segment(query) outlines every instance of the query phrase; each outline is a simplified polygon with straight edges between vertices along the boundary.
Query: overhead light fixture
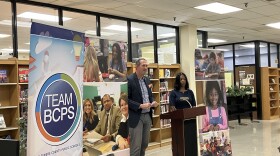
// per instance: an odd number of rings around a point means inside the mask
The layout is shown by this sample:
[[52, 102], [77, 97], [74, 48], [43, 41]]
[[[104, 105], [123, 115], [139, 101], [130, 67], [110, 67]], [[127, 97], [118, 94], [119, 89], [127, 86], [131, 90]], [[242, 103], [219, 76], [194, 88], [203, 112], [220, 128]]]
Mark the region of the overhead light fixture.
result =
[[[106, 27], [103, 29], [113, 30], [126, 32], [127, 31], [127, 27], [125, 26], [115, 25], [111, 25]], [[143, 29], [131, 27], [131, 31], [138, 31]]]
[[[17, 26], [20, 27], [31, 27], [31, 22], [27, 22], [17, 21]], [[0, 24], [5, 25], [12, 25], [12, 21], [10, 20], [2, 20], [1, 22], [0, 20]]]
[[[92, 36], [96, 36], [97, 32], [96, 34], [96, 31], [92, 30], [86, 30], [85, 32], [85, 36], [88, 37]], [[101, 36], [111, 36], [116, 34], [118, 33], [105, 32], [101, 31]]]
[[168, 43], [168, 40], [161, 40], [158, 42], [164, 43]]
[[0, 34], [0, 38], [5, 38], [10, 36], [12, 35], [4, 34]]
[[158, 36], [163, 37], [171, 37], [175, 36], [175, 33], [167, 33], [165, 34], [161, 34]]
[[[242, 47], [250, 48], [254, 48], [255, 46], [255, 44], [245, 44], [243, 45], [239, 45]], [[259, 45], [259, 47], [267, 47], [263, 45]]]
[[[9, 48], [3, 48], [5, 49], [1, 49], [1, 51], [9, 52], [13, 52], [13, 49]], [[29, 52], [29, 50], [27, 49], [18, 49], [18, 52]]]
[[244, 10], [236, 7], [231, 6], [216, 2], [213, 3], [210, 3], [208, 4], [195, 7], [194, 8], [207, 11], [220, 14], [224, 14], [234, 12]]
[[276, 22], [278, 23], [274, 23], [266, 24], [266, 26], [272, 27], [278, 29], [280, 29], [280, 22]]
[[30, 45], [30, 42], [26, 42], [28, 43], [23, 43], [29, 45]]
[[225, 40], [215, 39], [208, 39], [207, 42], [212, 43], [220, 43], [227, 42]]
[[[32, 19], [34, 19], [44, 21], [54, 22], [58, 22], [59, 17], [57, 16], [44, 14], [31, 12], [25, 12], [16, 16], [18, 17]], [[72, 19], [73, 18], [63, 17], [63, 21], [67, 21]]]

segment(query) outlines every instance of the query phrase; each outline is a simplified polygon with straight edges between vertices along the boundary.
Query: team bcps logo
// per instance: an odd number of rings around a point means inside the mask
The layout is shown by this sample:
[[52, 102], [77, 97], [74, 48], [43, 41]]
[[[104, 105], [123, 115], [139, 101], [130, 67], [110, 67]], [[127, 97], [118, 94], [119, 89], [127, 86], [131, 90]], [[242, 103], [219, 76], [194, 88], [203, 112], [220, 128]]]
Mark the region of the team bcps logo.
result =
[[46, 80], [39, 93], [36, 103], [35, 113], [36, 117], [37, 126], [45, 141], [50, 144], [57, 144], [55, 145], [61, 144], [68, 140], [74, 133], [79, 125], [81, 106], [81, 98], [79, 90], [76, 84], [73, 79], [69, 76], [63, 73], [59, 73], [53, 75]]

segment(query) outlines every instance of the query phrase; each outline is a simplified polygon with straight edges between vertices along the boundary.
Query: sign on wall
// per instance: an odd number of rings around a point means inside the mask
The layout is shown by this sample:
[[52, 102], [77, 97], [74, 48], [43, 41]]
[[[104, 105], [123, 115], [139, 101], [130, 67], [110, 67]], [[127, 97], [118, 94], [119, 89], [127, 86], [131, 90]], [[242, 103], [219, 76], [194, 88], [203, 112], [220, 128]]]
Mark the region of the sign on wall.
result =
[[27, 155], [32, 156], [46, 156], [57, 155], [61, 156], [76, 155], [74, 156], [82, 155], [82, 111], [82, 93], [81, 91], [83, 79], [83, 57], [79, 57], [84, 53], [84, 35], [81, 33], [64, 29], [36, 23], [32, 23], [30, 39], [29, 93], [28, 126], [28, 144]]

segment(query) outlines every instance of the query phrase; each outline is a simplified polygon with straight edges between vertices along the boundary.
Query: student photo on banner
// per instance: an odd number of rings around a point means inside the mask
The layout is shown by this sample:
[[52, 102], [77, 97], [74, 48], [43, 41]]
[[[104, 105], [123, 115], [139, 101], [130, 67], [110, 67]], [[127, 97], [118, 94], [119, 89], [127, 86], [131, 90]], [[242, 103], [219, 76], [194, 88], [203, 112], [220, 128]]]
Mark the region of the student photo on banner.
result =
[[84, 151], [91, 155], [97, 155], [115, 153], [116, 149], [118, 153], [124, 155], [129, 155], [129, 150], [127, 150], [129, 147], [129, 141], [128, 126], [127, 122], [128, 118], [128, 110], [127, 87], [127, 82], [85, 82], [83, 87], [84, 111], [84, 118], [83, 122], [84, 132]]
[[[85, 67], [84, 82], [122, 82], [126, 81], [127, 71], [126, 64], [127, 60], [127, 43], [119, 41], [114, 41], [106, 39], [101, 39], [89, 37], [87, 37], [85, 43], [86, 50], [85, 54]], [[90, 58], [92, 59], [88, 59], [87, 52], [88, 51], [90, 51], [91, 56]], [[88, 63], [86, 60], [89, 60]]]
[[228, 128], [228, 124], [227, 115], [225, 108], [225, 103], [224, 99], [223, 90], [224, 81], [205, 81], [205, 95], [204, 93], [205, 98], [206, 110], [206, 115], [203, 116], [202, 123], [202, 132], [215, 131], [224, 130]]
[[207, 80], [224, 79], [224, 59], [223, 52], [219, 50], [210, 49], [212, 50], [206, 49], [196, 49], [195, 52], [195, 68], [196, 80]]

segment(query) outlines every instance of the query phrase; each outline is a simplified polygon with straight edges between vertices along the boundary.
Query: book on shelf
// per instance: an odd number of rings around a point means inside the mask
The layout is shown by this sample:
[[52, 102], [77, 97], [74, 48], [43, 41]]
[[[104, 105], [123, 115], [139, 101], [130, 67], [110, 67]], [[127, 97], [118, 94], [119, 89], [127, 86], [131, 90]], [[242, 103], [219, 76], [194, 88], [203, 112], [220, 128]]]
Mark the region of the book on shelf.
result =
[[161, 128], [167, 128], [171, 126], [171, 119], [162, 119], [161, 122]]
[[269, 83], [275, 83], [275, 79], [271, 78], [270, 80], [269, 78]]
[[159, 78], [163, 78], [164, 76], [164, 69], [159, 69]]
[[160, 91], [168, 91], [168, 81], [161, 81], [160, 84]]
[[154, 69], [153, 68], [149, 68], [148, 71], [148, 77], [151, 79], [155, 78], [154, 77]]
[[165, 77], [170, 77], [171, 73], [170, 74], [170, 69], [165, 69]]
[[21, 83], [28, 83], [28, 76], [29, 70], [27, 66], [20, 66], [18, 67], [19, 81]]
[[0, 128], [6, 128], [6, 126], [3, 114], [0, 114]]
[[8, 83], [7, 70], [0, 70], [0, 83]]
[[160, 99], [160, 103], [163, 104], [168, 104], [169, 102], [169, 92], [163, 92], [165, 93], [161, 93]]

